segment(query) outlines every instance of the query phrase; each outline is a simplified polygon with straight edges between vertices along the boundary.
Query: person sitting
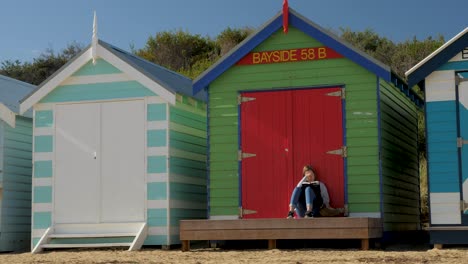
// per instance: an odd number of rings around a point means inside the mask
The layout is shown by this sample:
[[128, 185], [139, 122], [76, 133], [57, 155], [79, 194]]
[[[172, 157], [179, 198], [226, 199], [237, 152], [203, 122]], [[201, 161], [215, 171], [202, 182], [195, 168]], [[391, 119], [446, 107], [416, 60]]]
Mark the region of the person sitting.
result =
[[[309, 217], [330, 216], [336, 216], [343, 213], [347, 215], [344, 208], [332, 208], [329, 203], [330, 203], [329, 195], [325, 184], [317, 180], [317, 177], [311, 165], [306, 165], [303, 169], [303, 177], [294, 189], [290, 199], [289, 210], [287, 218], [289, 219], [294, 217], [294, 210], [299, 217], [311, 218]], [[303, 196], [305, 196], [305, 207], [303, 201]]]

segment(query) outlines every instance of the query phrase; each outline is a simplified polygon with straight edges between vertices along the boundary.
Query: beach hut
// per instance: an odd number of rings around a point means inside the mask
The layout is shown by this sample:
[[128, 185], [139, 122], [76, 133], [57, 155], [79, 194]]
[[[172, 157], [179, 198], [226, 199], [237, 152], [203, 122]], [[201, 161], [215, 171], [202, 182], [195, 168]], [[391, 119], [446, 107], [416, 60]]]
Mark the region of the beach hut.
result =
[[406, 72], [409, 85], [418, 85], [425, 90], [426, 136], [427, 144], [429, 205], [430, 213], [430, 238], [432, 244], [468, 244], [468, 183], [468, 134], [468, 27], [412, 68]]
[[100, 40], [95, 36], [92, 44], [45, 81], [21, 103], [21, 112], [33, 107], [35, 123], [33, 130], [34, 140], [33, 196], [38, 198], [32, 203], [32, 253], [48, 248], [128, 246], [130, 251], [138, 249], [143, 245], [156, 245], [167, 246], [179, 243], [178, 228], [179, 220], [187, 218], [206, 218], [206, 106], [202, 92], [192, 97], [192, 80], [142, 59], [132, 54]]
[[351, 46], [290, 8], [288, 13], [279, 13], [193, 81], [194, 92], [208, 91], [208, 132], [209, 220], [261, 218], [286, 218], [292, 189], [302, 177], [302, 168], [306, 163], [315, 166], [319, 179], [327, 185], [333, 207], [348, 206], [351, 217], [381, 218], [385, 231], [420, 230], [419, 167], [417, 148], [417, 114], [422, 101], [389, 67]]
[[35, 86], [4, 76], [0, 75], [0, 252], [11, 251], [19, 251], [28, 249], [30, 241], [31, 227], [31, 207], [32, 149], [32, 116], [30, 111], [19, 116], [19, 100], [36, 88]]

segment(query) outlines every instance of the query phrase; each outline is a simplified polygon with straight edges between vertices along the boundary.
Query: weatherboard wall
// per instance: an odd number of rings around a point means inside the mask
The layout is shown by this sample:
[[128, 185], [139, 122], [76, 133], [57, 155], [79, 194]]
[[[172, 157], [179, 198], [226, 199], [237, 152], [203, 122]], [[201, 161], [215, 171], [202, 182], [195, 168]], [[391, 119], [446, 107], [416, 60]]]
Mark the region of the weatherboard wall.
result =
[[20, 116], [17, 116], [14, 128], [0, 120], [0, 130], [1, 174], [0, 215], [0, 251], [11, 251], [26, 250], [30, 244], [31, 230], [31, 199], [32, 151], [32, 119]]
[[419, 182], [419, 163], [417, 143], [418, 123], [418, 108], [403, 93], [387, 82], [380, 80], [380, 114], [381, 148], [383, 207], [384, 229], [388, 231], [415, 230], [420, 229], [420, 205]]
[[[56, 129], [55, 118], [55, 108], [57, 104], [87, 103], [98, 102], [117, 102], [123, 100], [145, 100], [145, 131], [144, 135], [146, 144], [145, 150], [146, 184], [145, 218], [148, 226], [148, 235], [144, 243], [146, 245], [166, 245], [179, 243], [174, 231], [178, 226], [178, 222], [171, 219], [171, 193], [169, 160], [184, 157], [191, 159], [190, 155], [178, 149], [172, 150], [170, 146], [171, 108], [170, 104], [162, 98], [103, 59], [98, 59], [95, 66], [90, 61], [64, 81], [38, 103], [34, 107], [35, 111], [34, 138], [34, 162], [32, 236], [32, 247], [34, 247], [42, 235], [54, 222], [54, 190], [53, 184], [55, 162], [54, 147]], [[204, 111], [199, 102], [194, 108], [189, 103], [175, 108], [180, 111], [193, 111], [200, 113]], [[184, 126], [174, 128], [180, 133], [185, 141], [191, 130]], [[172, 197], [183, 196], [174, 190]], [[182, 218], [191, 218], [190, 213], [186, 213]], [[185, 174], [180, 173], [179, 181], [184, 179]], [[193, 218], [198, 218], [201, 213], [195, 212]], [[197, 133], [202, 137], [206, 137], [206, 133]], [[200, 179], [207, 176], [199, 174]], [[106, 242], [101, 239], [95, 243]], [[170, 226], [177, 222], [176, 227]], [[174, 201], [176, 205], [181, 203]], [[112, 242], [111, 238], [108, 242]]]
[[[375, 75], [346, 58], [336, 59], [282, 63], [263, 65], [233, 66], [211, 83], [208, 90], [209, 98], [209, 176], [210, 183], [209, 192], [210, 218], [237, 218], [239, 203], [239, 176], [237, 155], [239, 146], [238, 137], [238, 110], [237, 97], [239, 91], [258, 90], [266, 90], [328, 86], [333, 85], [343, 85], [346, 92], [346, 106], [345, 110], [346, 128], [346, 140], [348, 148], [347, 169], [347, 185], [348, 201], [350, 212], [356, 215], [380, 217], [380, 188], [378, 146], [377, 79]], [[325, 46], [296, 28], [290, 27], [287, 36], [280, 29], [252, 51], [263, 51]]]

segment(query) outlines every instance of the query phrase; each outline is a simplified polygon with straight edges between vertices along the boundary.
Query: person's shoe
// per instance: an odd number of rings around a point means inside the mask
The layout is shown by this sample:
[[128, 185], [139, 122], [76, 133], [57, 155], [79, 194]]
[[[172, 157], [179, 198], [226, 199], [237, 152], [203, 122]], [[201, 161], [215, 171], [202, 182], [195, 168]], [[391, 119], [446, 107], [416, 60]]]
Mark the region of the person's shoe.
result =
[[313, 218], [313, 214], [312, 211], [306, 211], [304, 218]]
[[291, 219], [294, 218], [294, 212], [293, 211], [289, 211], [288, 214], [287, 219]]

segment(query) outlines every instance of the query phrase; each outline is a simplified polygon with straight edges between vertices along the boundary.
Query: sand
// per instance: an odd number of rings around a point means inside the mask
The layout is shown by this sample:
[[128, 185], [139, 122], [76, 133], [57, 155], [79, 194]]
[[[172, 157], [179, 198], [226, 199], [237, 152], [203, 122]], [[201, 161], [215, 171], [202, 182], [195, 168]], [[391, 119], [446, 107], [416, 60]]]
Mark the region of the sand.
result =
[[291, 249], [285, 250], [281, 249], [269, 250], [264, 249], [246, 250], [228, 250], [201, 248], [192, 250], [188, 252], [183, 252], [179, 249], [166, 250], [156, 249], [145, 249], [135, 252], [129, 252], [121, 249], [107, 250], [72, 250], [52, 251], [33, 255], [29, 253], [11, 254], [0, 254], [0, 263], [118, 263], [179, 263], [190, 264], [219, 263], [223, 264], [238, 263], [253, 263], [257, 264], [264, 263], [292, 263], [296, 264], [305, 263], [428, 263], [442, 264], [447, 263], [468, 263], [468, 247], [464, 248], [434, 249], [392, 249], [363, 251], [356, 249]]

